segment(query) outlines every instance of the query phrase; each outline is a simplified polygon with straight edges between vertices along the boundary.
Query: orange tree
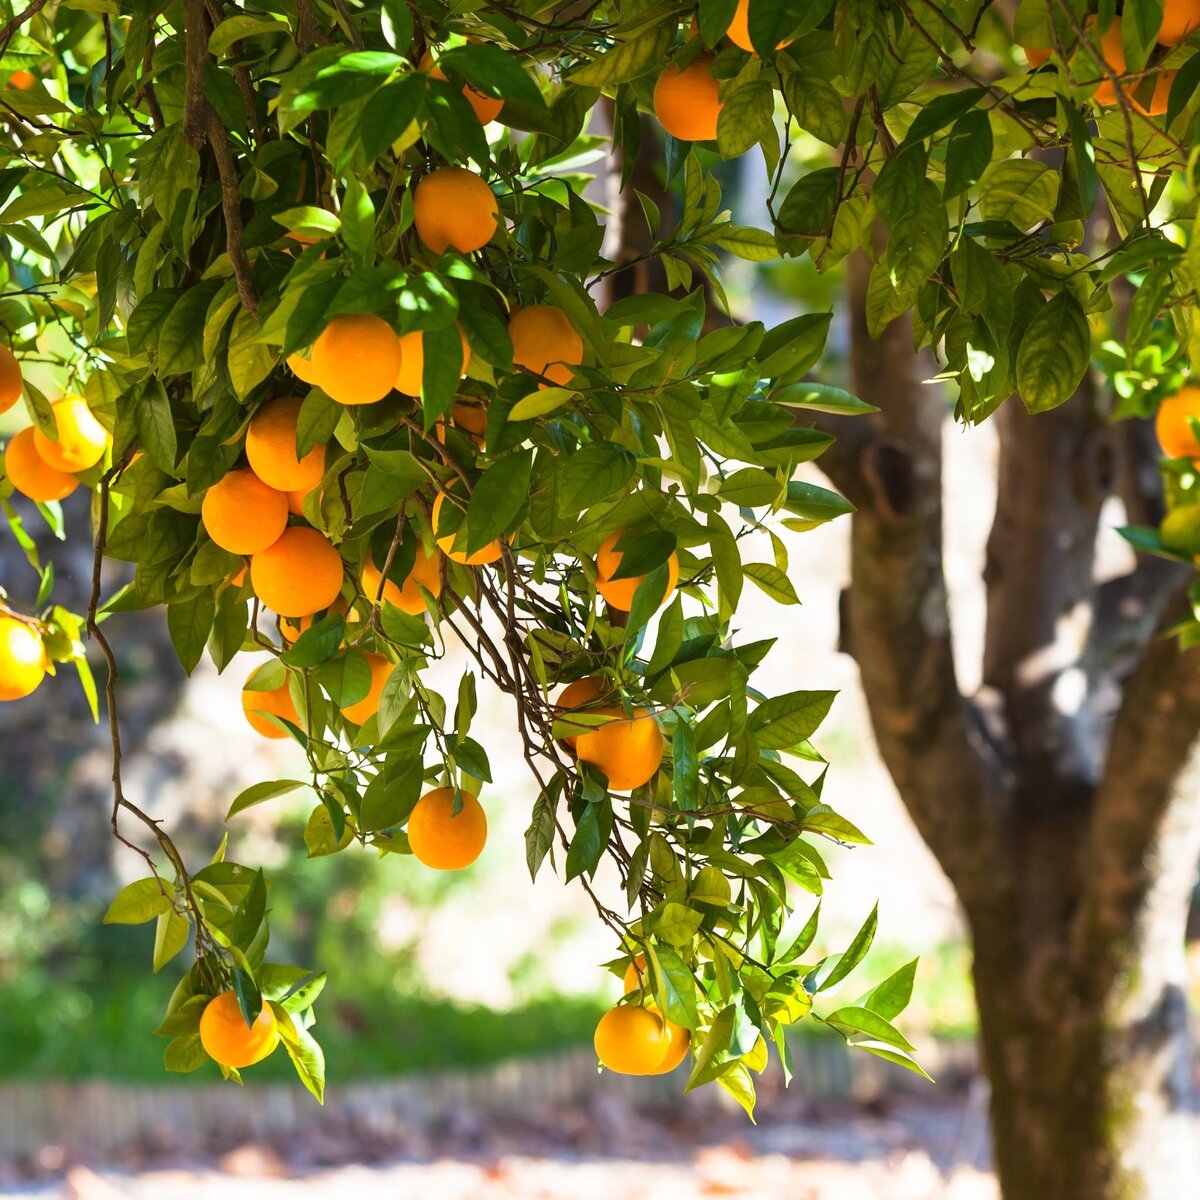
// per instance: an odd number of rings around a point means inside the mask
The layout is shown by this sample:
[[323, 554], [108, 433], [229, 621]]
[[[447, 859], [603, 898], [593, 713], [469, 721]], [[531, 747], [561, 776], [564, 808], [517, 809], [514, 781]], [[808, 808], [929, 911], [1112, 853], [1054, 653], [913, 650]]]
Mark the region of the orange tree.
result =
[[[746, 581], [786, 605], [797, 600], [774, 523], [801, 530], [850, 510], [844, 499], [791, 477], [832, 443], [810, 418], [872, 411], [819, 372], [832, 313], [805, 313], [775, 328], [723, 323], [722, 256], [866, 262], [864, 322], [873, 336], [910, 313], [916, 343], [938, 353], [964, 423], [986, 419], [1015, 389], [1033, 413], [1063, 405], [1086, 376], [1096, 334], [1120, 361], [1131, 414], [1147, 415], [1196, 355], [1194, 262], [1178, 231], [1193, 220], [1189, 152], [1200, 60], [1191, 53], [1192, 5], [1041, 0], [1012, 5], [895, 0], [483, 3], [469, 11], [433, 3], [138, 4], [113, 14], [32, 0], [0, 28], [5, 74], [0, 223], [6, 236], [0, 403], [17, 401], [23, 360], [52, 359], [62, 399], [23, 386], [31, 426], [7, 444], [5, 478], [57, 528], [61, 501], [80, 483], [95, 491], [96, 588], [84, 619], [53, 606], [49, 573], [24, 612], [6, 604], [0, 681], [14, 697], [35, 687], [49, 662], [74, 662], [89, 689], [83, 633], [103, 652], [114, 755], [114, 830], [153, 870], [115, 899], [109, 920], [157, 920], [156, 968], [193, 943], [196, 954], [163, 1022], [169, 1067], [190, 1070], [212, 1056], [231, 1074], [282, 1042], [316, 1093], [324, 1070], [310, 1028], [321, 975], [268, 962], [264, 875], [223, 858], [196, 868], [121, 788], [116, 674], [102, 622], [110, 612], [163, 605], [183, 666], [258, 655], [243, 701], [256, 729], [301, 743], [309, 777], [260, 783], [232, 801], [230, 814], [304, 787], [316, 798], [304, 839], [313, 856], [365, 846], [446, 870], [469, 865], [486, 839], [487, 750], [470, 735], [478, 679], [506, 691], [534, 785], [526, 849], [531, 872], [548, 859], [592, 896], [628, 990], [597, 1031], [597, 1054], [613, 1069], [653, 1074], [692, 1053], [691, 1086], [716, 1079], [748, 1106], [769, 1045], [858, 964], [873, 937], [873, 916], [843, 954], [811, 961], [817, 908], [790, 930], [789, 882], [819, 896], [828, 872], [813, 839], [864, 840], [820, 799], [825, 764], [810, 740], [831, 704], [828, 691], [765, 696], [749, 680], [772, 641], [747, 639], [734, 618]], [[603, 215], [583, 168], [612, 154], [628, 221], [636, 154], [650, 127], [652, 113], [664, 134], [665, 205], [637, 190], [645, 249], [606, 259]], [[911, 967], [822, 1019], [857, 1045], [908, 1066], [911, 1047], [892, 1024], [912, 989]], [[714, 162], [744, 156], [767, 175], [765, 208], [738, 224], [722, 209]], [[452, 638], [475, 660], [454, 698], [437, 695], [423, 676]], [[665, 288], [596, 305], [605, 283], [652, 264]], [[130, 583], [101, 595], [103, 556], [134, 564]], [[1110, 319], [1113, 283], [1138, 282], [1125, 328]], [[875, 500], [903, 503], [906, 481], [888, 477], [881, 449]], [[1169, 419], [1181, 444], [1196, 431], [1190, 409]], [[150, 850], [123, 830], [131, 818], [153, 835]], [[4, 500], [15, 537], [29, 511]], [[607, 858], [624, 894], [595, 874]], [[1091, 218], [1105, 201], [1105, 244]]]

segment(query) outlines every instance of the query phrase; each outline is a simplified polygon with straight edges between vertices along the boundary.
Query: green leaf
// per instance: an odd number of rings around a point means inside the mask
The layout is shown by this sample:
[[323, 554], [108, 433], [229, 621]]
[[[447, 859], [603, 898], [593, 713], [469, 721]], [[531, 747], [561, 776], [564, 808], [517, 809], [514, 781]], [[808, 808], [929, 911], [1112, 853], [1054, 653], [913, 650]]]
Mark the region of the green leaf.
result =
[[1036, 313], [1026, 328], [1017, 353], [1016, 370], [1017, 388], [1028, 410], [1035, 413], [1048, 411], [1063, 403], [1075, 393], [1088, 367], [1091, 353], [1091, 334], [1086, 315], [1073, 295], [1063, 290]]
[[749, 716], [747, 726], [755, 735], [759, 745], [765, 749], [788, 749], [812, 737], [825, 718], [837, 693], [833, 691], [796, 691], [771, 698], [760, 704]]
[[911, 998], [919, 959], [913, 959], [876, 987], [861, 1001], [862, 1006], [889, 1020], [893, 1020], [906, 1008]]
[[748, 563], [743, 565], [743, 574], [753, 582], [763, 592], [778, 603], [788, 605], [801, 603], [791, 582], [786, 573], [773, 564], [759, 563]]
[[846, 134], [847, 116], [842, 97], [828, 80], [813, 72], [792, 72], [783, 75], [783, 92], [789, 110], [801, 128], [822, 142], [835, 147], [842, 143]]
[[674, 38], [675, 28], [669, 21], [660, 21], [649, 25], [629, 40], [617, 43], [608, 53], [574, 68], [566, 76], [567, 82], [580, 87], [605, 87], [639, 78], [661, 68]]
[[545, 109], [545, 101], [533, 78], [522, 67], [513, 52], [485, 43], [473, 43], [455, 47], [442, 53], [438, 58], [438, 66], [449, 75], [455, 73], [459, 74], [478, 91], [495, 98], [517, 101]]
[[383, 83], [405, 61], [400, 55], [378, 51], [347, 51], [334, 47], [322, 47], [308, 52], [299, 65], [282, 78], [278, 101], [280, 132], [285, 135], [312, 112], [337, 106], [367, 96]]
[[182, 950], [190, 938], [191, 928], [189, 921], [171, 908], [157, 917], [153, 955], [153, 970], [156, 974]]
[[855, 1006], [848, 1006], [839, 1009], [826, 1018], [826, 1023], [845, 1035], [864, 1034], [871, 1040], [889, 1045], [906, 1052], [914, 1052], [915, 1048], [888, 1020], [869, 1009]]
[[103, 919], [103, 924], [143, 924], [171, 910], [172, 902], [164, 893], [158, 879], [148, 878], [129, 883], [119, 891], [111, 903]]
[[574, 389], [552, 386], [547, 386], [536, 390], [517, 402], [506, 414], [506, 421], [518, 421], [534, 419], [555, 411], [578, 397], [579, 393]]
[[309, 785], [302, 780], [286, 780], [265, 781], [252, 785], [240, 792], [231, 805], [226, 815], [227, 821], [242, 811], [265, 801]]
[[877, 407], [866, 403], [845, 390], [830, 385], [807, 381], [803, 381], [782, 388], [772, 393], [771, 398], [773, 402], [796, 408], [801, 408], [838, 415], [863, 415], [879, 411]]
[[872, 944], [878, 925], [878, 904], [877, 904], [845, 952], [838, 956], [832, 968], [824, 977], [818, 990], [828, 990], [846, 977], [862, 961]]
[[167, 608], [167, 623], [170, 636], [180, 662], [186, 673], [190, 675], [198, 663], [202, 655], [216, 616], [216, 601], [212, 591], [206, 588], [190, 599], [171, 603]]
[[466, 552], [471, 555], [502, 535], [515, 523], [517, 517], [528, 502], [532, 464], [532, 450], [523, 450], [506, 456], [495, 463], [481, 476], [471, 496], [466, 515]]
[[674, 901], [666, 901], [645, 918], [644, 927], [648, 933], [677, 947], [682, 947], [690, 944], [704, 919], [700, 912], [684, 904]]
[[760, 79], [749, 82], [733, 90], [726, 96], [719, 113], [717, 128], [718, 146], [723, 157], [732, 158], [742, 155], [765, 137], [774, 134], [774, 91], [768, 82]]

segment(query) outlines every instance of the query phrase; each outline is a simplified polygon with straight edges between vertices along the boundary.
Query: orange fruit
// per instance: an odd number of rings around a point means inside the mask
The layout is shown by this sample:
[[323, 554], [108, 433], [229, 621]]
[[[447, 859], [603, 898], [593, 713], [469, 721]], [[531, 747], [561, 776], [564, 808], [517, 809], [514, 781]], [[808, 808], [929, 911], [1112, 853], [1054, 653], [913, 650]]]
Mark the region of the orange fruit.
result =
[[240, 589], [245, 583], [249, 566], [248, 562], [244, 561], [241, 565], [229, 578], [229, 582], [232, 587]]
[[[308, 614], [298, 618], [290, 619], [282, 616], [277, 620], [282, 641], [289, 646], [295, 643], [302, 633], [306, 631], [313, 625], [317, 614]], [[346, 614], [348, 610], [348, 603], [340, 594], [330, 607], [329, 612], [339, 614]]]
[[267, 486], [250, 469], [236, 469], [228, 472], [221, 480], [209, 487], [202, 502], [201, 513], [202, 522], [212, 541], [228, 552], [240, 555], [251, 555], [266, 549], [280, 537], [287, 525], [288, 515], [288, 502], [285, 494]]
[[[502, 557], [501, 541], [497, 538], [469, 555], [464, 549], [455, 549], [456, 542], [465, 548], [465, 518], [454, 531], [437, 538], [438, 546], [452, 561], [469, 566], [491, 565]], [[445, 496], [440, 492], [432, 505], [432, 524], [436, 537], [440, 522], [439, 517]]]
[[282, 616], [303, 617], [329, 607], [339, 595], [343, 577], [343, 565], [340, 555], [329, 539], [313, 528], [294, 526], [286, 529], [275, 543], [251, 557], [251, 581], [254, 592], [263, 605]]
[[67, 396], [53, 403], [52, 409], [58, 433], [58, 442], [52, 442], [38, 429], [34, 429], [34, 443], [41, 458], [48, 465], [62, 472], [79, 472], [92, 467], [103, 458], [107, 445], [107, 434], [80, 396]]
[[288, 491], [285, 494], [287, 511], [292, 515], [303, 516], [303, 504], [312, 489], [301, 488]]
[[649, 1073], [656, 1075], [668, 1074], [681, 1064], [688, 1052], [691, 1041], [690, 1032], [685, 1028], [667, 1019], [663, 1018], [668, 1037], [668, 1046], [664, 1059], [657, 1068]]
[[437, 169], [420, 180], [413, 191], [414, 224], [421, 242], [435, 254], [441, 254], [451, 247], [465, 254], [479, 250], [491, 240], [497, 230], [498, 208], [496, 199], [490, 188], [478, 175], [459, 167], [448, 166]]
[[1200, 386], [1186, 385], [1175, 394], [1161, 402], [1155, 418], [1155, 431], [1162, 450], [1170, 458], [1200, 458], [1200, 444], [1188, 421], [1189, 416], [1200, 421]]
[[321, 381], [311, 359], [297, 353], [288, 356], [286, 360], [287, 367], [303, 382], [316, 386], [321, 386]]
[[593, 727], [575, 737], [575, 750], [579, 760], [596, 766], [606, 777], [612, 791], [631, 791], [649, 782], [659, 768], [663, 757], [664, 739], [656, 718], [645, 708], [635, 707], [631, 717], [620, 704], [595, 707], [592, 712], [596, 715], [618, 718]]
[[25, 69], [17, 69], [10, 74], [8, 80], [8, 85], [19, 90], [30, 90], [35, 86], [36, 78], [33, 73]]
[[[746, 51], [755, 54], [748, 30], [748, 20], [749, 0], [739, 0], [727, 31], [726, 35], [733, 44]], [[789, 44], [789, 39], [777, 43], [776, 49], [780, 49]]]
[[[390, 603], [410, 615], [424, 615], [426, 611], [425, 602], [421, 591], [422, 587], [436, 598], [441, 593], [442, 585], [439, 556], [435, 553], [426, 555], [423, 546], [418, 546], [412, 568], [403, 585], [397, 585], [391, 579], [384, 580], [378, 568], [370, 560], [364, 565], [362, 571], [362, 590], [368, 601], [374, 606], [377, 599]], [[381, 580], [383, 584], [382, 596], [380, 592]]]
[[[623, 558], [623, 553], [614, 549], [625, 531], [619, 530], [606, 537], [599, 548], [596, 559], [597, 575], [597, 589], [610, 607], [627, 613], [631, 608], [636, 591], [645, 576], [633, 576], [628, 578], [614, 579]], [[672, 552], [667, 562], [668, 572], [667, 586], [659, 607], [666, 603], [677, 587], [679, 568], [677, 553]]]
[[618, 1005], [604, 1014], [597, 1026], [594, 1037], [594, 1046], [597, 1057], [603, 1066], [616, 1073], [631, 1075], [648, 1075], [657, 1073], [671, 1050], [671, 1038], [665, 1022], [659, 1014], [637, 1005]]
[[[242, 692], [242, 707], [247, 720], [253, 729], [262, 736], [271, 739], [281, 739], [289, 736], [286, 731], [258, 714], [265, 713], [282, 718], [298, 726], [301, 721], [286, 681], [278, 687], [265, 692], [245, 687]], [[249, 677], [247, 683], [251, 682], [264, 668], [259, 666]]]
[[454, 813], [454, 788], [445, 787], [434, 790], [421, 797], [410, 815], [407, 827], [408, 840], [415, 857], [425, 865], [438, 870], [460, 870], [472, 864], [484, 849], [487, 833], [486, 815], [476, 797], [467, 792], [461, 792], [462, 805], [458, 815]]
[[19, 362], [9, 347], [0, 344], [0, 413], [4, 413], [14, 406], [20, 397], [23, 387], [23, 377]]
[[[1100, 52], [1110, 69], [1119, 77], [1126, 73], [1126, 61], [1121, 30], [1121, 19], [1115, 17], [1100, 38]], [[1113, 83], [1105, 75], [1093, 95], [1094, 100], [1099, 106], [1110, 107], [1118, 104], [1117, 92]], [[1088, 75], [1084, 78], [1091, 78], [1091, 72], [1101, 70], [1088, 55]], [[1131, 81], [1122, 84], [1123, 90], [1128, 94], [1134, 90], [1137, 82]], [[1095, 18], [1089, 18], [1087, 23], [1089, 30], [1095, 23]]]
[[718, 82], [711, 73], [712, 55], [702, 54], [681, 70], [674, 62], [668, 62], [658, 77], [653, 94], [654, 112], [663, 128], [674, 137], [683, 141], [708, 141], [716, 138], [718, 118], [722, 108]]
[[[399, 340], [401, 349], [401, 365], [394, 382], [395, 389], [409, 396], [417, 397], [421, 395], [424, 364], [424, 334], [419, 330], [402, 335]], [[455, 368], [459, 378], [463, 376], [470, 354], [470, 349], [465, 335], [460, 327], [459, 331], [461, 342], [461, 357]]]
[[371, 673], [371, 681], [368, 695], [361, 700], [341, 709], [343, 717], [357, 725], [362, 725], [372, 716], [377, 713], [384, 685], [392, 671], [393, 663], [382, 655], [368, 652], [365, 656]]
[[401, 367], [401, 351], [399, 339], [390, 325], [379, 317], [368, 313], [334, 315], [313, 345], [311, 365], [318, 384], [332, 399], [344, 405], [359, 405], [377, 403], [391, 392]]
[[649, 986], [649, 978], [644, 955], [638, 954], [629, 964], [623, 978], [623, 994], [626, 995]]
[[1025, 46], [1021, 48], [1023, 49], [1030, 67], [1035, 69], [1044, 65], [1049, 61], [1052, 51], [1048, 48]]
[[200, 1019], [199, 1032], [202, 1046], [209, 1057], [224, 1067], [238, 1069], [253, 1065], [269, 1056], [278, 1045], [279, 1035], [276, 1018], [269, 1004], [264, 1002], [260, 1013], [252, 1025], [247, 1024], [233, 991], [226, 991], [213, 998], [204, 1009]]
[[297, 427], [302, 401], [294, 397], [283, 397], [266, 402], [254, 415], [247, 430], [245, 448], [250, 467], [263, 482], [279, 491], [311, 490], [321, 482], [325, 466], [325, 448], [323, 444], [316, 445], [300, 460], [296, 452]]
[[1163, 20], [1156, 38], [1159, 44], [1166, 46], [1176, 45], [1200, 27], [1200, 0], [1165, 0]]
[[48, 659], [42, 638], [33, 627], [6, 614], [0, 613], [0, 701], [10, 701], [26, 697], [38, 688], [46, 674]]
[[520, 309], [509, 320], [509, 333], [512, 341], [514, 364], [559, 385], [569, 385], [573, 375], [571, 368], [581, 364], [583, 355], [582, 339], [564, 311], [554, 306], [537, 304]]
[[60, 500], [71, 494], [78, 485], [78, 480], [72, 475], [53, 468], [44, 462], [37, 450], [33, 428], [26, 428], [13, 436], [8, 443], [4, 458], [5, 473], [15, 489], [31, 500], [42, 502]]
[[[459, 401], [454, 404], [451, 414], [451, 424], [467, 434], [479, 449], [484, 449], [487, 420], [487, 410], [481, 403]], [[438, 420], [435, 426], [435, 433], [440, 443], [445, 441], [446, 420], [444, 416]]]
[[1158, 116], [1163, 115], [1167, 112], [1171, 87], [1177, 74], [1176, 70], [1163, 70], [1154, 73], [1155, 83], [1148, 105], [1141, 104], [1135, 95], [1130, 94], [1130, 101], [1136, 109], [1148, 116]]
[[[468, 84], [462, 88], [462, 93], [481, 124], [485, 125], [496, 119], [503, 107], [504, 101], [489, 96], [479, 91]], [[428, 74], [430, 78], [445, 82], [447, 78], [444, 72], [439, 68], [428, 49], [420, 60], [418, 69]]]
[[[561, 720], [563, 714], [573, 710], [584, 709], [594, 712], [596, 703], [610, 694], [611, 688], [601, 676], [588, 676], [574, 681], [566, 686], [556, 701], [556, 711]], [[578, 733], [561, 738], [566, 745], [574, 749], [576, 745]], [[577, 727], [581, 733], [595, 727], [581, 722]]]

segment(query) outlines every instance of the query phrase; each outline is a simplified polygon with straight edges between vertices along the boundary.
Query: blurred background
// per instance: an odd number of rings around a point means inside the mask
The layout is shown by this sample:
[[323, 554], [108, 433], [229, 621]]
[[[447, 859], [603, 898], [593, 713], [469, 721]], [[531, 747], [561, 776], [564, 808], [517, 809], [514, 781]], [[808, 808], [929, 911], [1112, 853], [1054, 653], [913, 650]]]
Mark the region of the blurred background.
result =
[[[488, 749], [497, 781], [483, 795], [492, 829], [485, 855], [470, 872], [437, 878], [406, 857], [377, 860], [359, 850], [307, 861], [301, 836], [307, 811], [282, 798], [248, 811], [230, 826], [232, 858], [264, 865], [273, 879], [272, 934], [280, 958], [326, 969], [331, 979], [318, 1010], [330, 1081], [323, 1111], [297, 1084], [282, 1054], [254, 1069], [245, 1088], [222, 1084], [215, 1068], [181, 1078], [162, 1071], [162, 1040], [153, 1036], [179, 968], [150, 975], [150, 927], [104, 927], [100, 920], [115, 888], [139, 876], [139, 860], [114, 843], [109, 828], [108, 730], [93, 724], [77, 682], [64, 672], [24, 703], [0, 707], [0, 1195], [119, 1197], [414, 1196], [452, 1198], [786, 1196], [793, 1200], [995, 1200], [986, 1134], [987, 1087], [977, 1073], [968, 949], [951, 889], [912, 826], [876, 753], [855, 664], [837, 651], [839, 594], [848, 581], [850, 522], [845, 519], [786, 539], [802, 608], [780, 609], [757, 593], [746, 595], [739, 624], [777, 635], [763, 686], [841, 689], [818, 745], [831, 762], [827, 801], [875, 839], [875, 847], [829, 850], [835, 882], [824, 904], [823, 939], [844, 945], [878, 897], [882, 921], [874, 952], [843, 992], [849, 999], [920, 953], [916, 995], [903, 1023], [936, 1087], [802, 1027], [795, 1032], [797, 1076], [787, 1090], [773, 1067], [764, 1082], [757, 1126], [711, 1089], [684, 1097], [682, 1073], [657, 1081], [599, 1075], [590, 1045], [595, 1022], [620, 989], [603, 967], [615, 949], [581, 893], [546, 871], [531, 885], [521, 841], [534, 795], [513, 737], [507, 700], [482, 689], [477, 735]], [[252, 782], [290, 776], [302, 756], [289, 745], [261, 740], [244, 722], [239, 694], [251, 663], [236, 661], [220, 678], [207, 660], [184, 678], [158, 613], [114, 616], [110, 636], [120, 660], [126, 792], [175, 831], [192, 860], [212, 854], [231, 798]], [[982, 567], [994, 502], [996, 442], [992, 427], [957, 428], [946, 400], [946, 567], [963, 691], [977, 687], [984, 614]], [[838, 314], [822, 379], [844, 384], [845, 309], [839, 273], [817, 279], [810, 265], [729, 266], [736, 311], [771, 323], [800, 311], [832, 309]], [[70, 539], [60, 543], [33, 510], [21, 512], [56, 568], [61, 602], [82, 609], [91, 574], [86, 496], [65, 502]], [[31, 601], [35, 578], [8, 534], [0, 534], [0, 584], [18, 601]], [[1117, 506], [1102, 520], [1099, 569], [1116, 576], [1131, 564]], [[743, 193], [738, 202], [749, 224], [762, 198]], [[1194, 1009], [1200, 976], [1193, 957], [1188, 991]], [[461, 655], [438, 668], [456, 674]]]

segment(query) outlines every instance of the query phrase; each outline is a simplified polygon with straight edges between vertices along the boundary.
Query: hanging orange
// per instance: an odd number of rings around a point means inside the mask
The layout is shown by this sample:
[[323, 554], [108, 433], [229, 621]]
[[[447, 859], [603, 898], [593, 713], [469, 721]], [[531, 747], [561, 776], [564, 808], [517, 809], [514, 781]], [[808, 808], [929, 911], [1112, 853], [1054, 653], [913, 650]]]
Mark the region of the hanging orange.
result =
[[[615, 548], [625, 531], [619, 530], [605, 538], [598, 550], [596, 559], [598, 592], [612, 608], [626, 612], [630, 611], [637, 589], [646, 576], [633, 576], [626, 578], [614, 579], [625, 556]], [[678, 555], [673, 551], [667, 560], [668, 576], [667, 585], [659, 607], [667, 602], [677, 587], [679, 571]]]
[[487, 835], [486, 814], [474, 795], [461, 791], [461, 810], [455, 815], [454, 808], [455, 788], [443, 787], [432, 791], [421, 797], [409, 817], [407, 834], [410, 846], [417, 859], [425, 865], [438, 870], [460, 870], [472, 864], [483, 851]]
[[233, 991], [226, 991], [212, 999], [201, 1014], [199, 1032], [202, 1046], [211, 1059], [228, 1068], [240, 1069], [253, 1065], [269, 1056], [279, 1044], [279, 1033], [276, 1018], [269, 1004], [264, 1000], [262, 1010], [252, 1025], [247, 1024]]
[[314, 489], [320, 482], [325, 470], [325, 446], [317, 443], [301, 460], [297, 454], [297, 430], [302, 401], [295, 397], [281, 397], [264, 404], [254, 415], [247, 430], [245, 448], [250, 467], [259, 478], [269, 486], [283, 492]]
[[46, 464], [62, 472], [79, 472], [92, 467], [103, 458], [108, 442], [107, 432], [96, 419], [81, 396], [66, 396], [51, 405], [59, 439], [53, 442], [39, 429], [34, 429], [34, 443], [40, 456]]
[[449, 247], [468, 254], [480, 249], [489, 242], [496, 232], [498, 223], [498, 206], [495, 195], [479, 176], [463, 168], [448, 166], [439, 168], [420, 180], [413, 191], [414, 224], [421, 242], [435, 254], [443, 254]]
[[44, 462], [37, 450], [32, 428], [27, 428], [12, 436], [6, 448], [4, 462], [5, 473], [15, 489], [29, 499], [40, 502], [60, 501], [70, 495], [78, 485], [78, 480], [72, 475], [53, 468]]
[[583, 350], [582, 338], [564, 311], [556, 306], [536, 304], [519, 310], [512, 315], [509, 322], [509, 332], [513, 347], [513, 364], [559, 385], [569, 385], [573, 376], [572, 367], [582, 364]]
[[712, 55], [702, 54], [681, 70], [674, 62], [668, 62], [658, 77], [653, 94], [654, 111], [662, 127], [675, 138], [688, 142], [713, 140], [717, 137], [718, 120], [723, 105], [719, 95], [719, 83], [711, 73]]
[[335, 315], [315, 341], [312, 351], [312, 372], [323, 391], [338, 403], [349, 406], [375, 403], [387, 396], [393, 387], [402, 362], [400, 340], [390, 325], [379, 317], [368, 313]]
[[[262, 736], [269, 739], [281, 739], [289, 736], [287, 731], [260, 715], [264, 713], [284, 719], [300, 727], [301, 722], [285, 677], [285, 682], [276, 688], [264, 691], [244, 687], [242, 693], [242, 705], [245, 717], [253, 729]], [[252, 672], [246, 683], [251, 683], [264, 668], [260, 667]]]
[[213, 542], [230, 553], [241, 555], [252, 555], [272, 545], [281, 535], [286, 527], [288, 518], [288, 502], [285, 494], [267, 486], [249, 469], [230, 470], [224, 477], [209, 487], [202, 502], [201, 521]]
[[329, 607], [339, 595], [343, 577], [343, 563], [338, 551], [322, 533], [309, 527], [293, 526], [286, 529], [273, 545], [251, 556], [251, 582], [255, 594], [266, 607], [282, 616], [303, 617]]

